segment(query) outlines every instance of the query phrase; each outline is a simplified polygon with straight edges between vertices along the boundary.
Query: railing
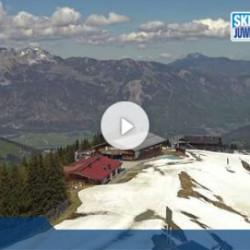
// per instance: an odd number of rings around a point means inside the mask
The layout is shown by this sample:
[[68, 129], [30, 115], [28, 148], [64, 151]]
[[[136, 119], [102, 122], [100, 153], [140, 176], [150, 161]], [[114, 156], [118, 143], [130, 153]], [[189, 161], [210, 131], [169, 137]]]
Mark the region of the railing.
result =
[[62, 215], [71, 204], [69, 200], [67, 200], [59, 204], [56, 208], [52, 209], [44, 215], [42, 216], [49, 221], [57, 219], [58, 217]]

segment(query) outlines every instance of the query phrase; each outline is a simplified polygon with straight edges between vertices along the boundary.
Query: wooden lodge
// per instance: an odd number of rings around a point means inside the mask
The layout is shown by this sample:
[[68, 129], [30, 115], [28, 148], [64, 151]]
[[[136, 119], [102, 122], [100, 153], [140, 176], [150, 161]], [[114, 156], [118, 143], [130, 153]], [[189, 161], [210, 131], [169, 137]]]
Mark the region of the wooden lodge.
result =
[[64, 167], [64, 171], [68, 180], [75, 180], [84, 181], [88, 183], [99, 184], [105, 184], [118, 175], [121, 170], [121, 168], [122, 162], [102, 156], [98, 155], [100, 156], [97, 156], [91, 157], [87, 159], [83, 159], [74, 163]]
[[99, 154], [105, 156], [109, 158], [121, 160], [135, 160], [148, 158], [156, 156], [161, 154], [162, 150], [162, 148], [165, 144], [166, 143], [166, 139], [151, 133], [149, 133], [147, 137], [143, 143], [137, 147], [133, 149], [129, 150], [122, 150], [115, 148], [111, 146], [107, 143], [105, 143], [95, 146], [96, 155], [97, 154]]
[[183, 138], [179, 139], [176, 145], [176, 148], [179, 149], [197, 149], [206, 150], [217, 151], [221, 151], [223, 148], [222, 138], [218, 136], [184, 136]]

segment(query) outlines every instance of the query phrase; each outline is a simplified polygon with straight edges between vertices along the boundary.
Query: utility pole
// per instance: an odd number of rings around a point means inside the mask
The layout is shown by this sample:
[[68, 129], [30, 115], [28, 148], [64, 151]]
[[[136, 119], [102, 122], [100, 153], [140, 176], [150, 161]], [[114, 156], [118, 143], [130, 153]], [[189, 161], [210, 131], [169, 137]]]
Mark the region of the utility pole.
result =
[[170, 237], [172, 234], [172, 224], [173, 226], [172, 219], [172, 214], [173, 214], [171, 209], [167, 206], [166, 207], [166, 224], [164, 228], [165, 230], [167, 243], [170, 248], [172, 244], [172, 242]]

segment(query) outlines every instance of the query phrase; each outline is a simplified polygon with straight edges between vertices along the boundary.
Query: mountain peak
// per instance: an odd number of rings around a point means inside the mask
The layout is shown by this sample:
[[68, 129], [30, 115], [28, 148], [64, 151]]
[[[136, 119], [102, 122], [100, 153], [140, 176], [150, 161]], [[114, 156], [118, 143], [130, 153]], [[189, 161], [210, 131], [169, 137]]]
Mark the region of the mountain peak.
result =
[[27, 65], [37, 64], [45, 62], [55, 62], [55, 57], [53, 56], [48, 52], [42, 49], [38, 48], [30, 48], [18, 49], [4, 48], [0, 48], [0, 56], [2, 60], [12, 62], [16, 62], [20, 64], [29, 64]]
[[22, 58], [27, 59], [29, 64], [39, 63], [42, 62], [53, 62], [54, 60], [52, 55], [48, 52], [39, 48], [24, 48], [26, 49], [18, 50], [17, 52], [18, 56], [19, 56]]

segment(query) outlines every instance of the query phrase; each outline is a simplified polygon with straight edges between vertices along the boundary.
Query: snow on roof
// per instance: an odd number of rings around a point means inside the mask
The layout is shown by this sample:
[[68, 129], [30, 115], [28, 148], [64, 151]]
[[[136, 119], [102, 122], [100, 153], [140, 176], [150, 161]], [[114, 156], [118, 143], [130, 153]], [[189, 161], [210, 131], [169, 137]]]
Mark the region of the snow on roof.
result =
[[159, 136], [152, 133], [149, 133], [147, 137], [143, 143], [135, 148], [134, 150], [137, 151], [139, 151], [150, 147], [154, 145], [160, 144], [166, 141], [167, 140]]

